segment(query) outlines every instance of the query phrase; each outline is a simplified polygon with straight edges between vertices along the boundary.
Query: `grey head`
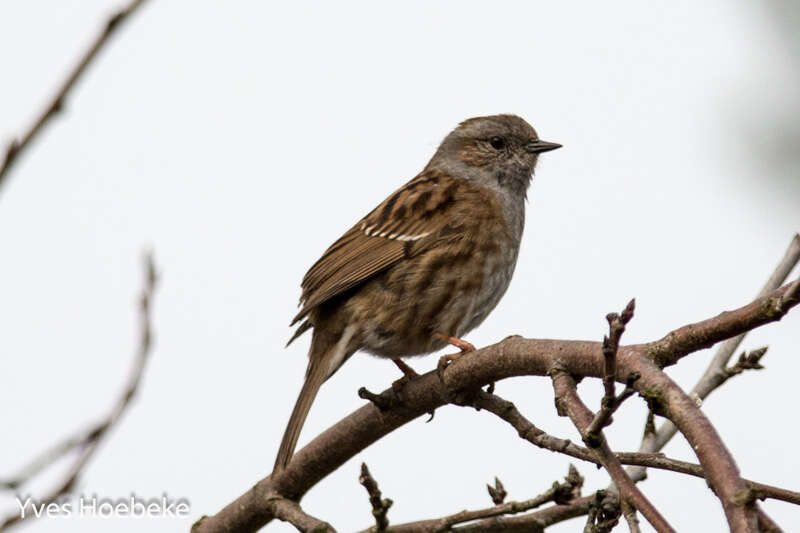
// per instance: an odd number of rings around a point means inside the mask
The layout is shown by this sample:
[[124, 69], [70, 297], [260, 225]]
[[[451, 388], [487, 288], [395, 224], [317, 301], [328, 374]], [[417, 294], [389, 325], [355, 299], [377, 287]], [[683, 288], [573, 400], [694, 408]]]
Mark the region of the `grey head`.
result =
[[471, 118], [463, 122], [444, 139], [426, 168], [440, 170], [457, 177], [474, 180], [483, 186], [508, 195], [517, 196], [524, 199], [540, 153], [556, 149], [562, 145], [541, 140], [533, 127], [517, 115], [502, 114], [489, 116]]

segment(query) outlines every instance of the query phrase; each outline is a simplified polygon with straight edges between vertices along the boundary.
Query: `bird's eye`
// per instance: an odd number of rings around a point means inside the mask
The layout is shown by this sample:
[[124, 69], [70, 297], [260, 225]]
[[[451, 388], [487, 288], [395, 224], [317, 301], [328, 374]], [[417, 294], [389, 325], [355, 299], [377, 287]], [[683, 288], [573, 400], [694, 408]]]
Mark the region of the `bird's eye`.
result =
[[505, 143], [504, 139], [498, 136], [496, 136], [491, 138], [489, 142], [492, 147], [493, 148], [497, 150], [501, 150], [505, 147]]

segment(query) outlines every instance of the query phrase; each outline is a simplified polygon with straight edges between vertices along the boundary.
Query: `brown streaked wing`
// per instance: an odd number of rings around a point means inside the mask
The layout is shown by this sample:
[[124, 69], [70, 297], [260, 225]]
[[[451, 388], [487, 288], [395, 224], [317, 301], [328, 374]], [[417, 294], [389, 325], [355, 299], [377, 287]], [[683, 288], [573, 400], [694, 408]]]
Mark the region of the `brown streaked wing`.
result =
[[[335, 296], [369, 279], [407, 256], [437, 245], [442, 239], [440, 233], [451, 220], [455, 190], [466, 186], [465, 182], [440, 173], [428, 171], [421, 174], [396, 191], [369, 214], [337, 240], [307, 272], [302, 283], [301, 310], [293, 320], [292, 325], [303, 318], [315, 307]], [[458, 237], [458, 233], [451, 228], [446, 233], [446, 240]]]

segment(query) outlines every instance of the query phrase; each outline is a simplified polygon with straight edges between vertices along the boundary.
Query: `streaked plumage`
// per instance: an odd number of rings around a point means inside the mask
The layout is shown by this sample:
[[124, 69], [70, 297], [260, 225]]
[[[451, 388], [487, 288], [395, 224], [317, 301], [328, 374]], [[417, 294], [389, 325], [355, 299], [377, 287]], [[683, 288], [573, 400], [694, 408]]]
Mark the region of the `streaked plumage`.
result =
[[309, 270], [302, 281], [301, 309], [292, 324], [306, 318], [290, 341], [313, 327], [306, 380], [286, 431], [275, 466], [279, 470], [290, 460], [301, 428], [319, 386], [358, 349], [380, 356], [394, 358], [430, 353], [446, 345], [438, 336], [459, 338], [481, 323], [497, 304], [509, 285], [516, 262], [524, 220], [524, 198], [539, 153], [559, 147], [539, 140], [534, 130], [525, 121], [510, 114], [469, 119], [448, 135], [422, 173], [401, 187], [336, 241]]

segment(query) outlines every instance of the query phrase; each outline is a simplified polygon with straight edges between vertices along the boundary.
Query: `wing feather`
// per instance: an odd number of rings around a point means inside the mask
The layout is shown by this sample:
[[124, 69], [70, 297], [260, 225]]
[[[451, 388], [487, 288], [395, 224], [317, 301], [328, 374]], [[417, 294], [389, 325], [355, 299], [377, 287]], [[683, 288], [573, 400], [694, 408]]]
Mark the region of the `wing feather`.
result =
[[458, 237], [451, 224], [456, 189], [472, 188], [463, 180], [456, 179], [427, 170], [393, 193], [382, 203], [337, 240], [307, 272], [302, 283], [301, 310], [293, 320], [293, 324], [305, 317], [315, 307], [373, 277], [408, 256], [437, 245], [441, 240], [438, 235], [444, 228], [448, 239]]

